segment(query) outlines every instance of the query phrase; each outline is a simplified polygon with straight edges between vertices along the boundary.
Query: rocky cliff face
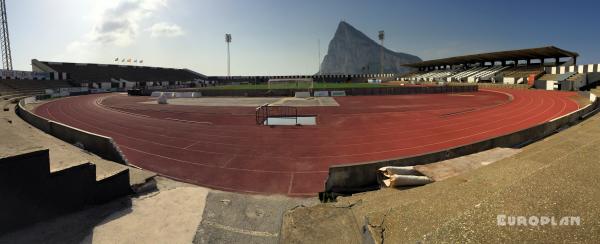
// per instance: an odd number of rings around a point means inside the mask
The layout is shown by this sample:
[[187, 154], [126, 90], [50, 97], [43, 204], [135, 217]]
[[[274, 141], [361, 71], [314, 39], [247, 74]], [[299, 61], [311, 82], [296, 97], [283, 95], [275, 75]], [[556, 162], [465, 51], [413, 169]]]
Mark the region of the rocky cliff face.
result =
[[[381, 45], [376, 42], [346, 22], [342, 21], [338, 27], [334, 37], [329, 44], [328, 51], [322, 63], [321, 70], [321, 74], [372, 74], [380, 72], [380, 61]], [[384, 73], [404, 73], [411, 70], [400, 65], [402, 64], [418, 62], [422, 61], [419, 57], [408, 54], [394, 52], [384, 47]]]

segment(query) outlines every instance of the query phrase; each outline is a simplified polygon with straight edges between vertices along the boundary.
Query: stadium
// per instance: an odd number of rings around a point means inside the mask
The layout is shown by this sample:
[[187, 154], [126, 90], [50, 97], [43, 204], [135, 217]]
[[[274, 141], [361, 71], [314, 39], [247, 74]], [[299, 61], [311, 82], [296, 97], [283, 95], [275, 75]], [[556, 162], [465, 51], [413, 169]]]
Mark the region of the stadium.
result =
[[[142, 63], [79, 63], [31, 59], [31, 71], [13, 71], [7, 46], [3, 45], [4, 69], [0, 72], [1, 143], [0, 172], [2, 201], [1, 205], [0, 242], [31, 242], [45, 236], [27, 235], [47, 226], [42, 224], [82, 212], [101, 211], [100, 219], [116, 212], [110, 206], [125, 203], [128, 212], [135, 212], [133, 202], [167, 192], [165, 185], [176, 184], [175, 189], [200, 187], [209, 193], [194, 229], [194, 242], [311, 243], [371, 243], [421, 241], [494, 242], [517, 236], [517, 240], [549, 242], [562, 235], [586, 242], [597, 238], [597, 190], [590, 187], [596, 180], [598, 123], [600, 63], [578, 63], [579, 53], [554, 46], [486, 52], [399, 64], [405, 72], [384, 72], [246, 76], [208, 76], [200, 70], [148, 66]], [[514, 215], [578, 216], [591, 228], [563, 227], [546, 236], [544, 226], [520, 236], [517, 229], [496, 227], [496, 216]]]

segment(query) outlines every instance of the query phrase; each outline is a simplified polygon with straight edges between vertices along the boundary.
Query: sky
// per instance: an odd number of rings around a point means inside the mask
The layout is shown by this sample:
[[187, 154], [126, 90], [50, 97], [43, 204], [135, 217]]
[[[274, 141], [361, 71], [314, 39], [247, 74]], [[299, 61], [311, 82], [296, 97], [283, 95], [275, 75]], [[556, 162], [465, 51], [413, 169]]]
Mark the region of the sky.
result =
[[7, 11], [14, 70], [31, 70], [30, 60], [97, 63], [114, 63], [115, 58], [144, 59], [144, 65], [190, 69], [208, 75], [227, 75], [227, 52], [224, 33], [231, 33], [231, 75], [287, 75], [316, 73], [319, 65], [319, 45], [322, 59], [340, 21], [344, 20], [374, 39], [380, 29], [386, 32], [385, 46], [392, 50], [416, 55], [425, 60], [492, 51], [539, 47], [552, 45], [580, 53], [579, 63], [600, 63], [600, 37], [598, 13], [600, 6], [599, 1], [530, 1], [526, 0], [478, 1], [457, 0], [451, 1], [317, 0], [69, 0], [7, 0]]

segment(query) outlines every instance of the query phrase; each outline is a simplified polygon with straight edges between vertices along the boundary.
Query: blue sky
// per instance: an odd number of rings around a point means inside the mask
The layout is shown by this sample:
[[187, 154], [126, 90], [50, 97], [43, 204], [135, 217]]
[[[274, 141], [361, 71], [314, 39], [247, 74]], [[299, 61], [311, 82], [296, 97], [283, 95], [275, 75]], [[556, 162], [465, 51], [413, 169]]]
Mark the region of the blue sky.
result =
[[29, 70], [31, 58], [54, 61], [112, 63], [115, 57], [144, 59], [144, 65], [185, 68], [210, 75], [226, 75], [226, 48], [223, 34], [232, 33], [231, 58], [232, 75], [312, 74], [318, 70], [318, 39], [321, 43], [322, 58], [340, 20], [344, 20], [374, 39], [380, 29], [386, 31], [386, 46], [392, 50], [414, 54], [425, 60], [488, 51], [495, 51], [553, 45], [580, 53], [579, 63], [600, 63], [599, 1], [520, 1], [514, 0], [492, 1], [408, 1], [306, 0], [300, 1], [280, 0], [30, 0], [7, 0], [14, 69]]

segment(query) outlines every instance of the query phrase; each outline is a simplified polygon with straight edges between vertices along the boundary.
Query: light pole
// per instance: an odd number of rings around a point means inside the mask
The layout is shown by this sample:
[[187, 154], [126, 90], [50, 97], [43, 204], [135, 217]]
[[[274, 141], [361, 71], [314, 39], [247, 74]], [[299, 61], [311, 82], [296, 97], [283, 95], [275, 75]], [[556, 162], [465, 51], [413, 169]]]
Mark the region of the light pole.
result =
[[383, 74], [384, 70], [384, 42], [385, 34], [383, 30], [381, 30], [378, 35], [380, 42], [381, 40], [380, 55], [380, 74]]
[[5, 0], [0, 0], [0, 49], [2, 57], [1, 56], [2, 62], [2, 68], [8, 70], [13, 70], [12, 61], [10, 42], [9, 37], [9, 33], [7, 19], [6, 7]]
[[230, 44], [232, 40], [231, 34], [225, 34], [225, 40], [227, 44], [227, 75], [228, 77], [231, 76], [230, 69]]
[[316, 74], [320, 75], [321, 73], [321, 52], [320, 39], [318, 39], [318, 73]]

